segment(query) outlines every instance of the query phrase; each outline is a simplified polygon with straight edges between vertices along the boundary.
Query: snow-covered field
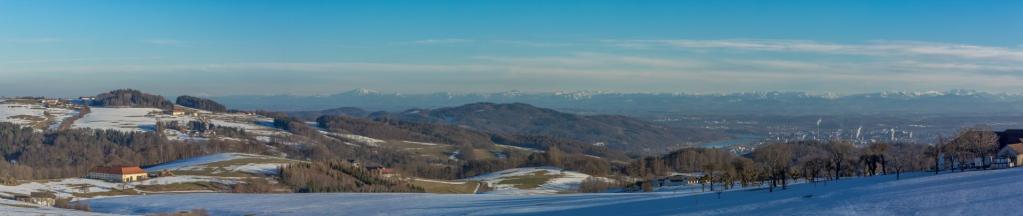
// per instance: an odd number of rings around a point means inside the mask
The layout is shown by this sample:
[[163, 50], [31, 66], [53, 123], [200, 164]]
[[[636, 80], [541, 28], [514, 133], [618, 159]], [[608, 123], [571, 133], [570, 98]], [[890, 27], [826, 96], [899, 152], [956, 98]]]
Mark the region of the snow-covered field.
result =
[[[586, 174], [576, 172], [568, 171], [553, 167], [540, 167], [538, 168], [520, 168], [510, 169], [469, 178], [468, 180], [472, 180], [481, 181], [489, 183], [493, 190], [487, 193], [498, 194], [553, 194], [571, 192], [576, 192], [581, 182], [585, 179], [590, 176]], [[523, 189], [517, 187], [518, 185], [508, 182], [522, 182], [517, 180], [528, 181], [527, 178], [540, 179], [546, 180], [546, 182], [534, 188]]]
[[7, 122], [27, 126], [32, 126], [38, 123], [49, 120], [53, 121], [45, 128], [54, 128], [60, 125], [61, 121], [76, 114], [76, 111], [62, 108], [46, 108], [38, 104], [0, 103], [0, 122]]
[[186, 159], [178, 160], [147, 168], [145, 169], [150, 172], [154, 171], [169, 170], [179, 169], [212, 163], [217, 162], [231, 160], [239, 158], [247, 154], [233, 153], [222, 153], [218, 154], [215, 154]]
[[265, 117], [240, 114], [217, 113], [208, 115], [212, 123], [224, 127], [231, 127], [244, 129], [246, 132], [257, 135], [269, 136], [283, 131], [272, 127], [274, 119]]
[[242, 215], [246, 214], [269, 215], [1018, 215], [1023, 209], [1021, 194], [1023, 190], [1023, 168], [935, 175], [920, 173], [905, 175], [902, 180], [896, 180], [894, 175], [836, 181], [825, 184], [807, 184], [793, 185], [787, 190], [769, 192], [765, 189], [753, 189], [720, 193], [720, 199], [716, 193], [674, 193], [670, 192], [648, 193], [537, 195], [508, 195], [372, 194], [344, 193], [302, 194], [167, 194], [97, 199], [88, 201], [95, 211], [128, 214], [141, 214], [205, 208], [217, 215]]
[[[237, 153], [221, 153], [194, 158], [179, 160], [145, 169], [149, 172], [164, 170], [169, 170], [179, 175], [175, 176], [154, 178], [139, 182], [134, 182], [125, 184], [108, 182], [94, 179], [78, 178], [70, 178], [46, 181], [33, 181], [14, 186], [0, 185], [0, 197], [11, 197], [15, 195], [46, 191], [53, 192], [60, 197], [73, 197], [81, 199], [80, 194], [107, 192], [116, 189], [133, 189], [141, 185], [164, 185], [180, 183], [193, 183], [210, 182], [230, 185], [240, 183], [243, 178], [234, 176], [245, 176], [232, 173], [246, 173], [258, 176], [275, 173], [280, 165], [288, 163], [292, 160], [277, 157]], [[200, 174], [192, 175], [186, 173]]]
[[[163, 113], [160, 109], [152, 108], [122, 108], [92, 107], [90, 113], [77, 121], [73, 124], [72, 128], [113, 129], [123, 131], [150, 131], [155, 130], [155, 126], [158, 121], [177, 121], [182, 124], [191, 121], [197, 120], [197, 117], [185, 115], [181, 116], [174, 116]], [[263, 136], [273, 135], [283, 131], [272, 127], [272, 119], [260, 116], [256, 116], [240, 114], [220, 113], [213, 113], [202, 111], [195, 111], [200, 113], [201, 117], [207, 119], [212, 123], [224, 127], [231, 127], [244, 129], [247, 133]], [[193, 139], [186, 136], [184, 137], [177, 136], [177, 139]]]
[[33, 121], [18, 117], [30, 116], [43, 117], [44, 108], [35, 105], [13, 104], [0, 104], [0, 121], [4, 122], [8, 122], [16, 124], [29, 124]]
[[31, 216], [42, 215], [67, 216], [82, 216], [93, 215], [97, 216], [106, 215], [112, 215], [110, 214], [98, 213], [68, 210], [45, 206], [40, 206], [32, 204], [24, 203], [11, 200], [0, 199], [0, 216], [16, 216], [33, 215]]
[[230, 178], [202, 176], [186, 176], [159, 177], [138, 182], [133, 182], [125, 184], [108, 182], [100, 180], [83, 178], [70, 178], [48, 181], [37, 181], [25, 183], [15, 186], [0, 185], [0, 197], [12, 197], [19, 194], [26, 195], [32, 192], [40, 192], [47, 191], [55, 193], [59, 197], [72, 197], [80, 199], [85, 197], [76, 197], [76, 194], [83, 194], [107, 192], [116, 189], [132, 189], [140, 185], [162, 185], [179, 183], [198, 182], [215, 182], [225, 184], [234, 184], [238, 182]]
[[105, 108], [95, 107], [90, 109], [90, 113], [87, 114], [82, 118], [74, 122], [72, 128], [90, 128], [103, 130], [110, 129], [122, 131], [150, 131], [154, 130], [159, 117], [162, 116], [160, 109], [150, 108]]
[[354, 141], [366, 146], [373, 147], [379, 147], [381, 143], [387, 142], [386, 141], [369, 137], [359, 135], [351, 134], [346, 134], [326, 131], [321, 129], [320, 133], [330, 136], [333, 136], [350, 140]]
[[229, 172], [239, 172], [255, 174], [269, 174], [276, 173], [278, 167], [294, 161], [293, 160], [276, 157], [252, 154], [234, 153], [220, 153], [193, 158], [180, 160], [146, 168], [149, 172], [165, 170], [178, 171], [201, 171], [213, 174], [219, 174]]
[[31, 192], [46, 191], [54, 192], [59, 197], [72, 197], [72, 193], [97, 192], [101, 192], [108, 191], [112, 188], [119, 188], [117, 184], [99, 180], [80, 178], [68, 178], [51, 181], [40, 181], [25, 183], [15, 186], [0, 185], [0, 196], [12, 197], [16, 194], [30, 194]]

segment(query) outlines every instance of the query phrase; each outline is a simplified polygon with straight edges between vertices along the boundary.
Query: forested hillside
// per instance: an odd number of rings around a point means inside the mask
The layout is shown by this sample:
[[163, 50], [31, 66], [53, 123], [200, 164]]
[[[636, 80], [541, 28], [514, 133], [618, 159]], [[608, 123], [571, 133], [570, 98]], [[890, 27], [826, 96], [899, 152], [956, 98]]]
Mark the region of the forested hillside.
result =
[[420, 109], [397, 113], [376, 113], [371, 117], [379, 119], [393, 119], [409, 122], [452, 125], [495, 134], [523, 134], [545, 136], [573, 140], [610, 148], [640, 153], [656, 153], [665, 152], [684, 145], [700, 143], [727, 138], [723, 133], [704, 129], [686, 129], [670, 127], [623, 116], [611, 115], [582, 115], [565, 113], [521, 103], [509, 104], [475, 103], [456, 107], [433, 109]]
[[111, 130], [71, 129], [45, 133], [37, 132], [30, 128], [12, 124], [0, 122], [0, 153], [4, 160], [0, 161], [0, 177], [12, 177], [18, 179], [46, 179], [84, 176], [88, 170], [96, 166], [116, 164], [141, 165], [150, 165], [190, 157], [219, 152], [240, 152], [263, 153], [267, 151], [267, 146], [243, 142], [211, 140], [201, 145], [170, 140], [153, 133], [123, 132]]
[[371, 114], [371, 112], [360, 108], [352, 107], [342, 107], [340, 108], [336, 108], [324, 110], [316, 111], [301, 111], [287, 112], [288, 115], [294, 117], [299, 118], [304, 120], [313, 121], [322, 116], [339, 116], [362, 117], [366, 117]]
[[144, 93], [140, 91], [132, 89], [121, 89], [97, 95], [94, 101], [90, 104], [96, 106], [127, 107], [150, 108], [169, 109], [173, 108], [174, 104], [167, 100], [162, 96]]
[[208, 99], [190, 96], [186, 95], [182, 95], [176, 99], [176, 103], [179, 105], [192, 108], [204, 110], [215, 112], [226, 112], [227, 108], [223, 105], [212, 100]]
[[295, 192], [403, 192], [407, 193], [412, 192], [423, 192], [423, 189], [397, 179], [390, 179], [354, 166], [340, 162], [315, 162], [313, 163], [296, 163], [285, 166], [280, 169], [280, 178], [283, 183], [295, 188]]
[[549, 136], [507, 133], [487, 133], [450, 125], [408, 122], [395, 119], [367, 119], [344, 116], [323, 116], [317, 119], [319, 127], [332, 131], [342, 133], [348, 133], [371, 137], [387, 139], [398, 139], [414, 141], [442, 143], [464, 146], [477, 147], [488, 147], [492, 145], [499, 144], [535, 149], [547, 149], [554, 145], [569, 153], [585, 154], [623, 160], [627, 158], [622, 151], [562, 138], [557, 138]]

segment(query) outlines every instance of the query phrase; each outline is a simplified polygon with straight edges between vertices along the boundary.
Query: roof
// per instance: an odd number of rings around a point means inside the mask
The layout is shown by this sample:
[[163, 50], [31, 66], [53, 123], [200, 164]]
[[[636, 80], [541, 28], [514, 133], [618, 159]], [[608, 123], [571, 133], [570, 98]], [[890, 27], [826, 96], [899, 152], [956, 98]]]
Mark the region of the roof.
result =
[[122, 175], [127, 174], [135, 174], [146, 173], [144, 170], [137, 166], [113, 166], [109, 167], [97, 167], [91, 172], [101, 173]]
[[1018, 143], [1014, 144], [1010, 144], [1006, 146], [1006, 148], [1010, 148], [1017, 154], [1023, 154], [1023, 143]]

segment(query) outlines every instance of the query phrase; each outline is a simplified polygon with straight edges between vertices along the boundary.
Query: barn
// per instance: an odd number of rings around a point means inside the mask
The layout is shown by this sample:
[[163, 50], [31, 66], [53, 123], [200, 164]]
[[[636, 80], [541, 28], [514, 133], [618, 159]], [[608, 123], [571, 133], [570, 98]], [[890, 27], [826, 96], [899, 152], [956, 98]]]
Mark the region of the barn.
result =
[[106, 166], [102, 167], [96, 167], [88, 174], [87, 178], [98, 179], [113, 182], [131, 182], [140, 181], [148, 179], [148, 175], [144, 170], [137, 166]]

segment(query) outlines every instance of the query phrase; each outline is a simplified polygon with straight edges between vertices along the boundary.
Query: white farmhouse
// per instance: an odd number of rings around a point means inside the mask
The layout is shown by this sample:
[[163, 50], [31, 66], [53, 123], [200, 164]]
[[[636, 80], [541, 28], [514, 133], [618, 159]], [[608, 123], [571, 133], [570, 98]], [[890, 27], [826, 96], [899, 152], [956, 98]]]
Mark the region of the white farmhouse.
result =
[[148, 179], [148, 175], [144, 170], [137, 166], [111, 166], [109, 167], [98, 167], [94, 169], [88, 174], [87, 178], [98, 179], [113, 182], [129, 182], [140, 181]]

